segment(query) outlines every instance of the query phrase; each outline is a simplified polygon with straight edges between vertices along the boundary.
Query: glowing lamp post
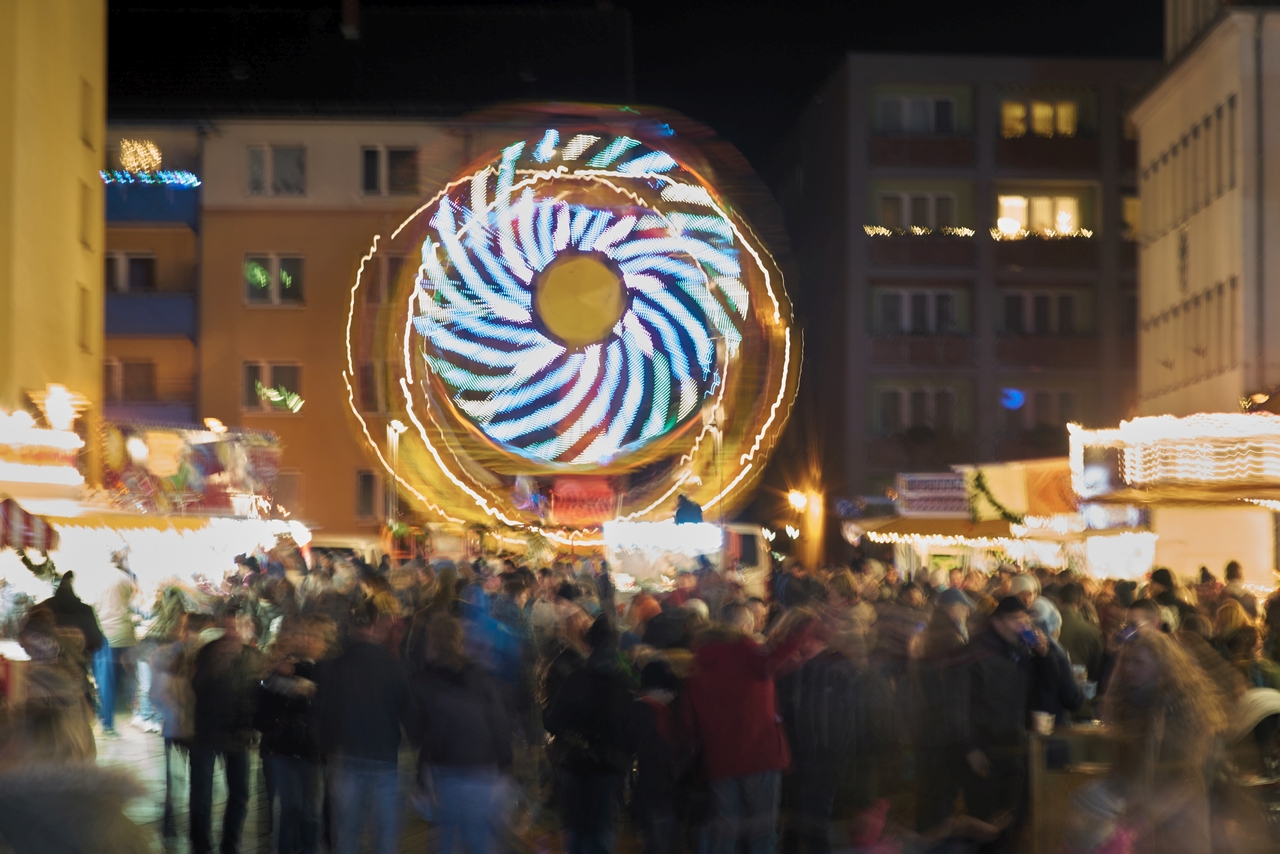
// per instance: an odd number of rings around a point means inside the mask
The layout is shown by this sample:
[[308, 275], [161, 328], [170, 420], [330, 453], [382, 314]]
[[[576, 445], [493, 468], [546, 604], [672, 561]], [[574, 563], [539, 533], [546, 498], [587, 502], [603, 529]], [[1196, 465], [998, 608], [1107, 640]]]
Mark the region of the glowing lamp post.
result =
[[393, 419], [387, 426], [387, 440], [390, 451], [392, 470], [392, 478], [388, 485], [386, 496], [387, 514], [387, 524], [392, 525], [398, 516], [398, 493], [396, 482], [398, 475], [398, 449], [400, 437], [408, 428], [404, 423], [397, 419]]

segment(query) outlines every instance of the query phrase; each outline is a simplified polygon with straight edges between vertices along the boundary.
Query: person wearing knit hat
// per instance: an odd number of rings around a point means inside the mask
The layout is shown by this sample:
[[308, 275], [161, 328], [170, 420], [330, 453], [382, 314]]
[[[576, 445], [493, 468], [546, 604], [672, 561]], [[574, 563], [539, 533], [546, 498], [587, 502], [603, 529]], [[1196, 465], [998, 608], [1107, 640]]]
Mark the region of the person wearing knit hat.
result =
[[1151, 573], [1147, 590], [1147, 597], [1153, 600], [1165, 613], [1165, 620], [1171, 631], [1177, 631], [1182, 620], [1196, 612], [1195, 608], [1177, 596], [1178, 585], [1170, 569], [1160, 567]]
[[1018, 598], [1027, 609], [1040, 596], [1040, 585], [1035, 576], [1028, 574], [1021, 574], [1014, 577], [1011, 582], [1010, 591], [1011, 595]]

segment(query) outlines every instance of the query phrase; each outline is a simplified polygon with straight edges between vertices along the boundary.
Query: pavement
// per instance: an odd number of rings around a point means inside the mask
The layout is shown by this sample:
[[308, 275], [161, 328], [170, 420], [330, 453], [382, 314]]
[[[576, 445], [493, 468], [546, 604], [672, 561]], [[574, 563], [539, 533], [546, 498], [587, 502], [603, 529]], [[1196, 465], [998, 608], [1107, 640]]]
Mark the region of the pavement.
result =
[[[97, 735], [98, 764], [105, 767], [125, 767], [132, 771], [145, 788], [145, 794], [131, 802], [127, 810], [129, 818], [154, 830], [158, 849], [176, 854], [189, 854], [188, 807], [189, 778], [185, 757], [175, 751], [171, 757], [174, 777], [173, 794], [177, 831], [176, 839], [163, 840], [162, 825], [165, 791], [164, 739], [158, 734], [145, 733], [118, 717], [116, 736]], [[270, 809], [267, 802], [261, 764], [255, 750], [251, 752], [249, 811], [240, 844], [240, 854], [266, 854], [275, 850]], [[413, 756], [408, 750], [401, 754], [402, 792], [406, 793], [405, 810], [399, 847], [399, 852], [424, 852], [435, 849], [430, 843], [431, 828], [409, 808], [407, 796], [412, 778]], [[216, 851], [219, 845], [222, 817], [226, 799], [225, 779], [220, 765], [215, 773], [213, 819], [213, 843]], [[370, 840], [365, 839], [365, 848], [372, 850]]]

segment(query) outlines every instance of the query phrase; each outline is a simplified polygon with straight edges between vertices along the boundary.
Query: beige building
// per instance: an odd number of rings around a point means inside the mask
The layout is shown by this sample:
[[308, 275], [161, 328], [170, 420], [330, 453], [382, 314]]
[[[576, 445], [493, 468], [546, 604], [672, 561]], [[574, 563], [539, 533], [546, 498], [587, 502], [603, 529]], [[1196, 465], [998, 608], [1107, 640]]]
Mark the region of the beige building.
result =
[[43, 391], [49, 383], [61, 384], [90, 402], [89, 419], [95, 418], [100, 395], [102, 346], [103, 186], [99, 173], [104, 161], [106, 3], [102, 0], [8, 0], [0, 5], [0, 411], [31, 406], [30, 393]]

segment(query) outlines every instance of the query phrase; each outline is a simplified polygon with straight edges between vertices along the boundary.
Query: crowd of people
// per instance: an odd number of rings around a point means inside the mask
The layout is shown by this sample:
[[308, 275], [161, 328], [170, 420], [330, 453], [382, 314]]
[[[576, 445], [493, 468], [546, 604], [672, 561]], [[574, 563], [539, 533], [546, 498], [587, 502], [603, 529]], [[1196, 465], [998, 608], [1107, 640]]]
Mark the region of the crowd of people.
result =
[[[1071, 852], [1251, 851], [1272, 845], [1264, 780], [1276, 779], [1280, 739], [1280, 594], [1260, 603], [1231, 563], [1221, 583], [1206, 569], [1190, 584], [1159, 568], [1141, 582], [1106, 580], [1042, 569], [919, 573], [911, 582], [873, 560], [808, 569], [793, 561], [777, 566], [762, 590], [707, 565], [676, 576], [673, 590], [618, 595], [606, 563], [590, 559], [563, 560], [536, 570], [509, 560], [368, 565], [348, 556], [319, 555], [306, 573], [269, 571], [247, 558], [218, 590], [167, 585], [142, 609], [125, 559], [94, 607], [77, 598], [73, 572], [63, 574], [52, 597], [28, 610], [17, 638], [29, 657], [26, 700], [7, 709], [0, 765], [90, 762], [97, 738], [112, 736], [118, 705], [135, 710], [132, 725], [163, 737], [168, 777], [187, 762], [190, 844], [195, 854], [237, 852], [248, 810], [252, 751], [260, 756], [280, 854], [359, 851], [365, 835], [379, 854], [397, 851], [405, 800], [435, 827], [441, 852], [521, 850], [537, 828], [555, 827], [565, 854], [615, 852], [622, 834], [632, 834], [646, 852], [827, 852], [836, 847], [878, 851], [1021, 851], [1028, 838], [1030, 744], [1043, 737], [1045, 764], [1062, 769], [1077, 760], [1058, 727], [1101, 725], [1113, 733], [1105, 774], [1053, 808], [1070, 815], [1064, 846]], [[213, 780], [220, 763], [228, 791], [220, 829], [213, 826]], [[175, 787], [168, 785], [163, 830], [174, 835]], [[412, 784], [402, 784], [401, 753], [414, 754]]]

